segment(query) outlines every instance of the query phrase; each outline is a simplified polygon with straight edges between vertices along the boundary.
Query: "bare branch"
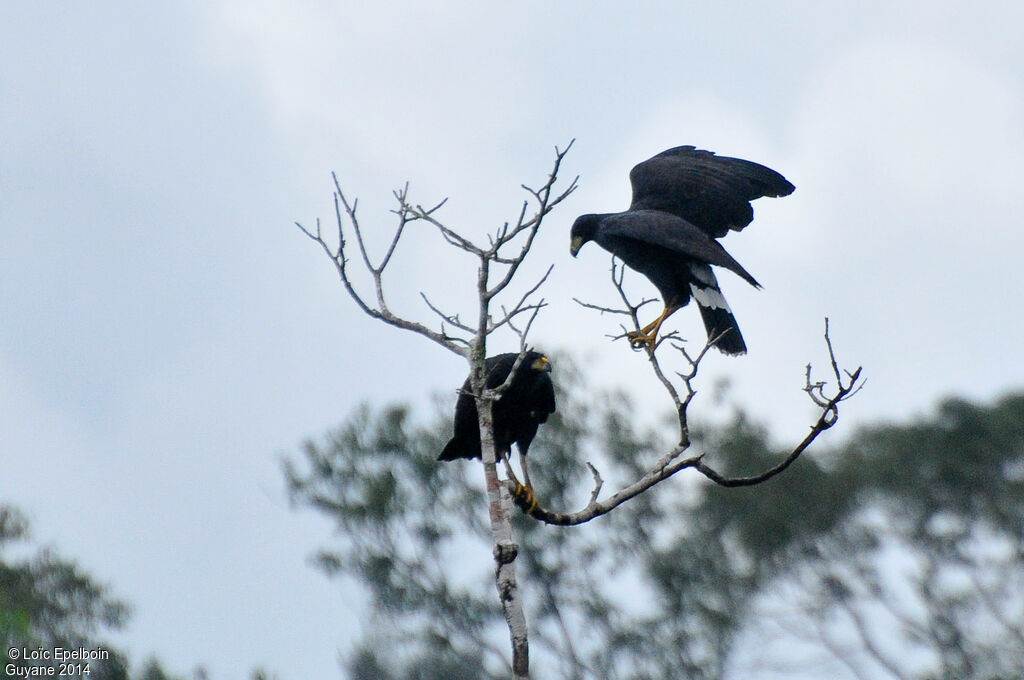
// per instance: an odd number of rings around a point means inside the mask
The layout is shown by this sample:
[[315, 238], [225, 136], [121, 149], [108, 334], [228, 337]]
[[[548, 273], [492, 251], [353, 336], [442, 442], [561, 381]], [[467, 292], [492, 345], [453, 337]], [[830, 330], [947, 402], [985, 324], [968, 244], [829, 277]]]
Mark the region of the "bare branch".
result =
[[552, 270], [554, 265], [551, 265], [546, 272], [536, 284], [522, 295], [518, 302], [514, 305], [510, 312], [503, 304], [501, 308], [503, 315], [499, 320], [493, 322], [488, 326], [490, 333], [506, 324], [515, 329], [511, 322], [514, 317], [525, 312], [532, 311], [535, 317], [536, 311], [547, 305], [542, 299], [539, 303], [527, 304], [527, 300], [545, 283]]
[[556, 145], [555, 149], [556, 159], [546, 182], [539, 190], [535, 191], [525, 185], [521, 186], [532, 195], [538, 204], [537, 212], [529, 220], [525, 220], [527, 207], [524, 202], [517, 225], [511, 231], [505, 230], [496, 241], [491, 250], [496, 250], [506, 243], [512, 240], [521, 232], [528, 229], [535, 234], [545, 216], [556, 206], [571, 194], [577, 188], [578, 176], [571, 181], [569, 186], [559, 195], [552, 200], [551, 195], [562, 161], [576, 140], [571, 140], [564, 150], [559, 150]]
[[440, 317], [443, 322], [461, 330], [472, 333], [473, 329], [460, 321], [458, 314], [452, 315], [443, 312], [432, 303], [422, 291], [420, 296], [431, 310]]
[[[577, 525], [608, 513], [623, 503], [633, 498], [682, 469], [693, 466], [698, 458], [690, 458], [677, 461], [670, 465], [663, 467], [656, 465], [646, 472], [640, 479], [618, 491], [603, 501], [592, 501], [584, 508], [579, 511], [568, 513], [553, 512], [539, 506], [529, 514], [537, 520], [550, 524], [565, 526]], [[679, 456], [684, 450], [677, 447], [662, 458], [674, 458]]]
[[641, 328], [637, 314], [640, 307], [644, 301], [637, 305], [631, 304], [623, 287], [625, 275], [625, 264], [616, 264], [616, 258], [612, 257], [611, 279], [633, 323], [634, 329], [638, 330]]
[[320, 219], [318, 218], [316, 222], [316, 229], [315, 233], [309, 231], [300, 222], [295, 222], [295, 225], [308, 237], [315, 242], [319, 244], [324, 248], [327, 255], [332, 259], [336, 256], [335, 252], [331, 250], [322, 237]]
[[[839, 414], [838, 405], [858, 391], [862, 385], [859, 381], [862, 370], [859, 366], [849, 377], [848, 381], [844, 382], [842, 373], [839, 369], [832, 345], [826, 318], [825, 327], [825, 339], [829, 354], [829, 358], [837, 379], [836, 393], [822, 403], [819, 399], [824, 399], [823, 383], [816, 383], [812, 390], [809, 369], [807, 375], [807, 385], [805, 389], [822, 411], [817, 421], [806, 436], [788, 456], [775, 466], [757, 475], [734, 478], [726, 477], [705, 464], [702, 459], [695, 464], [696, 469], [718, 485], [730, 487], [750, 486], [764, 482], [778, 474], [791, 465], [822, 432], [830, 428], [837, 422]], [[821, 396], [815, 396], [815, 391]]]
[[[356, 214], [358, 202], [357, 200], [350, 205], [342, 190], [338, 179], [335, 173], [331, 173], [335, 186], [334, 202], [339, 228], [339, 234], [341, 233], [343, 221], [341, 215], [339, 201], [344, 207], [356, 237], [358, 246], [364, 262], [367, 269], [372, 272], [381, 273], [372, 266], [363, 240], [361, 231]], [[341, 247], [345, 243], [340, 239]]]
[[594, 480], [595, 485], [590, 498], [590, 502], [591, 504], [595, 503], [600, 493], [600, 491], [603, 486], [604, 481], [596, 467], [588, 461], [586, 464], [590, 471]]
[[[538, 304], [522, 308], [516, 312], [507, 316], [507, 322], [510, 328], [516, 333], [519, 338], [520, 353], [525, 353], [527, 349], [526, 339], [540, 309], [547, 305], [542, 299]], [[520, 329], [514, 324], [512, 320], [517, 313], [525, 312], [532, 309], [532, 312], [524, 328]]]
[[370, 316], [382, 319], [378, 311], [369, 306], [354, 288], [349, 280], [347, 270], [347, 260], [344, 255], [344, 235], [339, 224], [339, 244], [337, 250], [333, 250], [322, 235], [319, 218], [315, 235], [297, 222], [295, 224], [304, 234], [318, 244], [335, 265], [346, 290], [361, 309]]
[[447, 227], [432, 216], [432, 212], [445, 203], [443, 202], [434, 208], [427, 210], [418, 205], [414, 208], [410, 208], [410, 213], [415, 219], [424, 221], [436, 227], [448, 243], [463, 250], [479, 257], [483, 255], [484, 251], [467, 239]]
[[[333, 262], [346, 291], [364, 313], [393, 326], [414, 332], [430, 339], [452, 352], [463, 356], [467, 355], [466, 340], [448, 335], [443, 326], [439, 332], [420, 323], [403, 318], [393, 313], [388, 306], [384, 291], [383, 276], [406, 226], [414, 216], [406, 204], [407, 187], [394, 193], [400, 205], [396, 212], [399, 216], [399, 224], [379, 265], [374, 266], [370, 259], [357, 216], [358, 201], [349, 202], [342, 190], [336, 174], [331, 173], [335, 186], [335, 210], [338, 229], [338, 246], [335, 252], [322, 235], [319, 220], [315, 234], [297, 223], [301, 231], [320, 246]], [[349, 260], [345, 252], [345, 226], [346, 216], [356, 238], [362, 260], [372, 281], [376, 298], [375, 305], [363, 298], [354, 287], [348, 270]], [[459, 324], [452, 323], [452, 319], [432, 307], [447, 323], [461, 329]], [[444, 204], [442, 200], [431, 212]]]
[[[492, 299], [508, 286], [529, 251], [546, 215], [572, 193], [576, 189], [578, 177], [560, 194], [552, 199], [551, 195], [562, 160], [574, 142], [570, 142], [566, 149], [560, 152], [556, 146], [556, 159], [547, 181], [540, 190], [534, 191], [524, 186], [533, 196], [537, 203], [536, 211], [530, 219], [525, 219], [528, 205], [524, 202], [516, 227], [509, 230], [507, 224], [500, 230], [491, 247], [487, 252], [491, 260], [509, 266], [501, 280], [486, 292], [487, 298]], [[499, 250], [524, 231], [528, 232], [526, 238], [517, 254], [510, 258], [499, 256]]]
[[624, 315], [630, 315], [627, 310], [616, 309], [610, 308], [595, 304], [585, 302], [573, 296], [572, 300], [584, 308], [591, 309], [599, 312], [602, 314], [606, 313]]
[[394, 212], [399, 215], [400, 221], [392, 240], [380, 264], [375, 271], [378, 273], [382, 272], [389, 262], [392, 256], [405, 227], [409, 220], [409, 214], [405, 201], [408, 191], [408, 181], [401, 191], [395, 191], [394, 194], [399, 201], [400, 205], [400, 209]]
[[[835, 375], [840, 376], [834, 394], [824, 398], [824, 385], [812, 384], [808, 373], [806, 389], [822, 410], [820, 416], [806, 437], [778, 464], [756, 475], [743, 477], [729, 477], [720, 473], [704, 462], [705, 454], [683, 457], [690, 444], [688, 434], [687, 409], [696, 391], [692, 388], [692, 381], [696, 376], [701, 362], [717, 338], [710, 338], [696, 357], [691, 358], [683, 346], [672, 343], [689, 364], [689, 371], [675, 373], [683, 382], [687, 396], [681, 400], [678, 391], [662, 370], [657, 354], [657, 347], [647, 349], [649, 361], [655, 373], [673, 400], [679, 421], [681, 433], [680, 443], [662, 456], [637, 480], [603, 501], [598, 501], [599, 487], [594, 491], [588, 504], [581, 510], [569, 513], [554, 512], [539, 506], [530, 513], [532, 517], [546, 523], [565, 526], [579, 524], [605, 514], [683, 469], [693, 468], [718, 485], [729, 487], [751, 486], [768, 480], [789, 467], [811, 444], [819, 435], [837, 422], [840, 403], [856, 393], [863, 383], [860, 379], [862, 369], [858, 368], [843, 379], [844, 372], [840, 371], [826, 327], [826, 343]], [[596, 479], [600, 477], [597, 471], [588, 463]], [[825, 400], [819, 404], [819, 397]]]
[[538, 282], [524, 293], [516, 304], [512, 309], [517, 309], [524, 306], [529, 298], [545, 283], [553, 269], [555, 265], [551, 264], [542, 277], [538, 281]]

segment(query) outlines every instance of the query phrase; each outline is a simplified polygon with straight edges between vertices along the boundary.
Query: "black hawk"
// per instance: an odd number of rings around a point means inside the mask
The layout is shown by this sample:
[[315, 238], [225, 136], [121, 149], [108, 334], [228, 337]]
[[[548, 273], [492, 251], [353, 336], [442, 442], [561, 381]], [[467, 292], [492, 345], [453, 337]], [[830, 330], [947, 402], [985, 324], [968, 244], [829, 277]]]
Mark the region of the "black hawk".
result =
[[[507, 461], [512, 443], [517, 445], [523, 477], [523, 487], [516, 492], [532, 510], [535, 503], [529, 477], [527, 459], [528, 449], [540, 426], [556, 408], [553, 384], [550, 377], [551, 364], [545, 355], [530, 350], [525, 355], [509, 386], [492, 405], [494, 439], [497, 459]], [[454, 417], [454, 435], [444, 448], [438, 460], [447, 461], [463, 458], [469, 459], [482, 457], [478, 413], [468, 377], [457, 399]], [[486, 359], [486, 386], [492, 389], [502, 385], [508, 377], [518, 357], [518, 353], [505, 353]]]
[[796, 188], [779, 173], [755, 162], [720, 156], [688, 145], [668, 149], [635, 166], [630, 173], [632, 201], [628, 211], [608, 214], [588, 214], [578, 217], [572, 226], [570, 251], [574, 258], [582, 245], [592, 240], [619, 258], [626, 265], [647, 277], [660, 293], [665, 310], [652, 322], [629, 336], [634, 347], [655, 346], [659, 329], [668, 316], [695, 298], [708, 335], [718, 349], [727, 354], [743, 354], [747, 349], [736, 321], [720, 289], [711, 265], [727, 268], [758, 288], [760, 284], [716, 241], [730, 230], [740, 231], [753, 220], [752, 199], [787, 196]]

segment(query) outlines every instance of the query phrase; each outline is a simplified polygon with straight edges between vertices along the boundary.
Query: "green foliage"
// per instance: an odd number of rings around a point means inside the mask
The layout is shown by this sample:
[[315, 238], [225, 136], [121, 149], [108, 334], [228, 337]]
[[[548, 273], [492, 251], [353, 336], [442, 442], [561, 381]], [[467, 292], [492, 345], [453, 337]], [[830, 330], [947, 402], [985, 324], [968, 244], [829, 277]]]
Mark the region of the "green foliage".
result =
[[[22, 513], [12, 506], [0, 504], [0, 662], [0, 669], [13, 662], [9, 657], [10, 648], [53, 650], [58, 647], [68, 650], [80, 648], [108, 651], [109, 659], [89, 661], [89, 673], [80, 677], [97, 680], [184, 680], [166, 672], [156, 659], [147, 660], [136, 673], [130, 673], [127, 654], [109, 642], [103, 634], [124, 628], [131, 610], [125, 602], [113, 596], [108, 587], [100, 584], [73, 562], [61, 557], [51, 548], [36, 549], [27, 557], [15, 557], [12, 553], [26, 554], [30, 536], [28, 521]], [[52, 669], [52, 676], [58, 677], [60, 670], [59, 660], [18, 660], [13, 663], [22, 671]], [[264, 671], [256, 671], [253, 677], [269, 678]], [[195, 674], [196, 679], [204, 674], [200, 667]]]
[[[783, 474], [756, 488], [724, 489], [685, 473], [582, 527], [560, 528], [516, 517], [519, 579], [527, 609], [534, 677], [567, 679], [724, 678], [733, 673], [745, 644], [763, 648], [772, 623], [799, 630], [802, 643], [839, 676], [974, 679], [1024, 677], [1022, 537], [1024, 506], [1024, 396], [1015, 395], [988, 407], [957, 400], [943, 401], [935, 416], [908, 424], [864, 428], [844, 447], [807, 454]], [[361, 408], [322, 443], [306, 443], [303, 458], [285, 463], [293, 503], [325, 513], [337, 523], [338, 539], [316, 557], [319, 567], [367, 589], [370, 609], [365, 639], [346, 656], [348, 677], [360, 680], [507, 677], [507, 637], [494, 589], [488, 524], [479, 462], [437, 463], [435, 458], [452, 430], [448, 403], [430, 426], [416, 424], [405, 407]], [[583, 462], [594, 462], [610, 489], [637, 476], [664, 448], [657, 431], [637, 431], [631, 403], [623, 395], [593, 393], [563, 361], [556, 361], [559, 409], [531, 446], [531, 467], [539, 496], [547, 507], [573, 509], [586, 503], [593, 481]], [[767, 431], [739, 413], [726, 425], [694, 436], [695, 450], [705, 451], [718, 468], [742, 475], [770, 467], [785, 454], [772, 448]], [[917, 650], [916, 667], [890, 652], [886, 641]], [[911, 568], [891, 569], [894, 554]]]
[[836, 634], [829, 623], [841, 617], [857, 628], [863, 651], [854, 661], [868, 676], [903, 667], [905, 658], [917, 658], [922, 670], [909, 678], [960, 680], [1024, 677], [1024, 561], [1024, 395], [1010, 395], [987, 407], [952, 398], [940, 403], [934, 416], [906, 425], [882, 425], [863, 430], [833, 455], [837, 463], [831, 477], [854, 493], [856, 502], [831, 531], [813, 536], [812, 549], [788, 565], [790, 575], [799, 575], [802, 612], [818, 619], [823, 643]]
[[[42, 549], [31, 558], [19, 560], [0, 559], [0, 646], [3, 650], [3, 666], [11, 661], [6, 656], [10, 648], [74, 648], [103, 649], [110, 651], [110, 660], [90, 663], [91, 677], [97, 680], [128, 679], [126, 657], [98, 635], [103, 630], [116, 630], [124, 624], [129, 610], [125, 603], [112, 597], [106, 587], [98, 584], [75, 564], [59, 557], [51, 549]], [[11, 506], [0, 506], [0, 556], [8, 552], [13, 544], [26, 542], [28, 538], [28, 523], [24, 516]], [[19, 660], [19, 665], [48, 667], [57, 670], [60, 662], [54, 660], [27, 661]]]
[[182, 680], [180, 677], [174, 676], [166, 672], [161, 665], [158, 660], [150, 658], [143, 666], [137, 676], [138, 680]]

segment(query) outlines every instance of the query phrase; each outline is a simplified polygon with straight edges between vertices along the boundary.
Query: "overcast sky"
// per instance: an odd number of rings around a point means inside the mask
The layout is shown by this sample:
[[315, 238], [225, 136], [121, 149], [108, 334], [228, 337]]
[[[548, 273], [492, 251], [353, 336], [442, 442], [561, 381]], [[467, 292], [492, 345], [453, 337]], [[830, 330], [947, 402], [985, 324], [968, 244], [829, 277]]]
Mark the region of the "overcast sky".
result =
[[[568, 229], [577, 214], [625, 209], [631, 165], [673, 145], [691, 144], [770, 165], [798, 186], [792, 197], [755, 203], [756, 223], [724, 244], [765, 287], [758, 292], [727, 272], [719, 276], [751, 351], [745, 358], [709, 357], [704, 387], [728, 378], [736, 398], [785, 441], [801, 438], [811, 420], [801, 388], [806, 362], [823, 363], [822, 318], [829, 315], [839, 359], [865, 368], [869, 386], [843, 413], [844, 425], [923, 414], [941, 394], [986, 398], [1023, 385], [1019, 198], [1024, 154], [1024, 5], [1018, 2], [698, 3], [266, 2], [209, 0], [159, 3], [5, 3], [0, 45], [0, 495], [29, 513], [37, 540], [55, 546], [136, 606], [131, 626], [119, 639], [137, 659], [154, 652], [180, 672], [200, 662], [225, 680], [263, 663], [285, 680], [334, 676], [338, 656], [358, 632], [354, 599], [305, 562], [330, 536], [327, 522], [288, 510], [278, 459], [336, 424], [361, 400], [425, 402], [436, 391], [453, 396], [466, 371], [460, 359], [415, 336], [370, 321], [345, 295], [329, 262], [292, 224], [333, 223], [331, 170], [358, 204], [372, 246], [379, 254], [393, 225], [391, 191], [409, 180], [413, 200], [427, 205], [449, 197], [441, 218], [474, 240], [517, 216], [524, 184], [542, 184], [558, 147], [577, 139], [562, 170], [581, 187], [547, 222], [522, 281], [555, 264], [532, 341], [591, 364], [595, 383], [621, 386], [646, 409], [662, 408], [639, 356], [603, 337], [615, 326], [570, 302], [572, 295], [609, 302], [608, 256], [594, 245], [568, 256]], [[391, 282], [399, 312], [427, 321], [419, 290], [469, 316], [473, 271], [424, 226], [396, 256]], [[671, 319], [673, 327], [702, 342], [699, 316], [688, 308]], [[512, 349], [513, 337], [495, 337], [492, 352]]]

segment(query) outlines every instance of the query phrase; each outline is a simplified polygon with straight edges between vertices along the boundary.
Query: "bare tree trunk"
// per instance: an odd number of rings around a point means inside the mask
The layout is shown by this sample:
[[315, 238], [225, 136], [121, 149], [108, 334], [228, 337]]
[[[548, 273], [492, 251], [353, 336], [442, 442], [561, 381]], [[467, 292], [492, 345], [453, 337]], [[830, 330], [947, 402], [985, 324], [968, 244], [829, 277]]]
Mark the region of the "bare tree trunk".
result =
[[497, 472], [497, 453], [494, 446], [492, 418], [492, 402], [487, 399], [478, 399], [477, 403], [481, 429], [481, 447], [488, 500], [490, 521], [493, 539], [493, 553], [495, 561], [495, 580], [503, 613], [509, 629], [512, 648], [512, 667], [514, 680], [529, 680], [528, 634], [525, 615], [516, 577], [515, 562], [518, 552], [518, 545], [514, 542], [510, 519], [514, 506], [508, 490], [499, 480]]
[[516, 577], [515, 562], [519, 546], [514, 542], [511, 524], [513, 505], [508, 491], [500, 481], [497, 472], [498, 458], [510, 452], [495, 449], [493, 418], [493, 399], [491, 391], [487, 389], [486, 349], [487, 327], [490, 322], [488, 290], [490, 260], [482, 257], [478, 275], [478, 290], [480, 303], [477, 335], [470, 348], [471, 382], [475, 396], [480, 430], [481, 451], [488, 501], [489, 518], [492, 532], [495, 567], [495, 581], [503, 614], [509, 629], [512, 651], [512, 670], [514, 680], [529, 680], [529, 657], [526, 619]]

